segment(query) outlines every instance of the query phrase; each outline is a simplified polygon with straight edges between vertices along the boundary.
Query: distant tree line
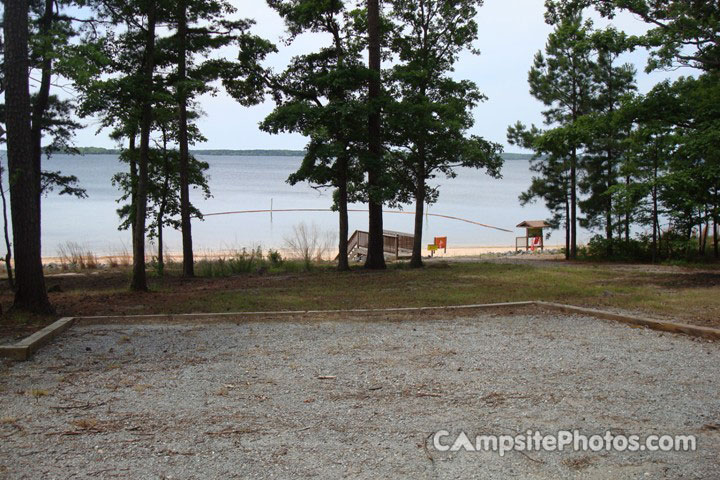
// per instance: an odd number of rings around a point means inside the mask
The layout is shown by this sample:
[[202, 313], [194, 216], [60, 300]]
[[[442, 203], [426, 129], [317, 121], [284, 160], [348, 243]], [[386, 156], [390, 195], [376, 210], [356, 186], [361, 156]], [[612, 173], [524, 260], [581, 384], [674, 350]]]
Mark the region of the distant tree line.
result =
[[[610, 0], [547, 0], [546, 22], [554, 27], [544, 50], [537, 54], [528, 77], [531, 93], [546, 106], [544, 127], [526, 126], [519, 122], [508, 129], [508, 142], [533, 150], [536, 155], [532, 168], [537, 173], [529, 190], [520, 197], [524, 204], [541, 198], [554, 215], [550, 223], [565, 230], [567, 258], [577, 258], [577, 225], [604, 232], [592, 240], [587, 252], [595, 256], [659, 260], [663, 258], [704, 256], [711, 247], [715, 258], [720, 257], [718, 249], [718, 221], [720, 214], [720, 47], [717, 34], [720, 9], [717, 2]], [[637, 93], [634, 66], [620, 62], [622, 54], [644, 47], [652, 53], [646, 70], [694, 68], [696, 76], [684, 76], [674, 82], [663, 81], [646, 94]], [[597, 29], [585, 16], [590, 8], [609, 18], [626, 11], [648, 22], [649, 30], [642, 36], [630, 36], [613, 28]], [[650, 232], [634, 239], [631, 233], [634, 227]]]
[[[248, 150], [226, 149], [212, 149], [208, 150], [196, 149], [191, 149], [190, 153], [194, 155], [211, 156], [248, 156], [271, 157], [293, 157], [304, 156], [306, 152], [302, 150], [278, 150], [258, 149]], [[86, 155], [120, 155], [123, 149], [115, 148], [91, 147], [74, 147], [66, 151], [62, 151], [56, 152], [73, 155], [75, 154]]]

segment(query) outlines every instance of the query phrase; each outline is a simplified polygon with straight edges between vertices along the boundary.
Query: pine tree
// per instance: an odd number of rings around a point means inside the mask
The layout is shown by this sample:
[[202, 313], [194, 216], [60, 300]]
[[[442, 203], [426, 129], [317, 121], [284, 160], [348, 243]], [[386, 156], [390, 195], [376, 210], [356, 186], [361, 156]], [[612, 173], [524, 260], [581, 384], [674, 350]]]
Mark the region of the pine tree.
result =
[[46, 292], [41, 255], [40, 216], [40, 171], [36, 168], [31, 131], [31, 106], [28, 77], [29, 65], [29, 6], [27, 0], [17, 0], [5, 3], [3, 21], [4, 31], [5, 113], [7, 132], [7, 152], [10, 181], [10, 194], [15, 254], [16, 292], [13, 308], [40, 313], [54, 313]]
[[531, 162], [531, 171], [538, 174], [533, 176], [530, 188], [519, 196], [520, 203], [524, 206], [541, 198], [552, 215], [547, 221], [552, 229], [565, 228], [565, 257], [569, 260], [571, 249], [571, 199], [569, 169], [568, 149], [567, 139], [573, 137], [566, 132], [567, 128], [557, 127], [551, 130], [543, 131], [533, 125], [529, 129], [519, 121], [515, 125], [508, 127], [507, 137], [509, 145], [515, 145], [534, 152]]
[[558, 128], [556, 134], [565, 134], [564, 140], [553, 142], [556, 146], [563, 145], [567, 148], [566, 153], [555, 151], [555, 155], [567, 157], [569, 183], [570, 207], [569, 215], [570, 239], [569, 257], [573, 259], [577, 257], [577, 214], [579, 157], [583, 144], [584, 137], [577, 127], [578, 120], [590, 111], [590, 101], [593, 93], [592, 80], [593, 67], [591, 59], [592, 45], [589, 33], [592, 27], [592, 22], [583, 20], [581, 10], [571, 11], [557, 20], [554, 31], [550, 34], [544, 54], [538, 51], [529, 74], [530, 93], [549, 108], [543, 112], [547, 126]]
[[365, 268], [379, 270], [386, 268], [384, 253], [383, 204], [385, 199], [383, 194], [382, 181], [384, 166], [382, 115], [381, 99], [382, 93], [381, 63], [382, 59], [381, 0], [367, 0], [367, 28], [370, 78], [368, 84], [368, 151], [364, 161], [367, 174], [367, 192], [369, 212], [368, 249]]
[[[182, 210], [180, 194], [180, 153], [178, 149], [172, 148], [170, 144], [176, 144], [179, 136], [179, 126], [176, 120], [176, 110], [172, 101], [167, 104], [154, 110], [154, 130], [160, 132], [160, 137], [150, 151], [149, 162], [148, 201], [146, 233], [149, 239], [157, 242], [158, 251], [157, 260], [157, 272], [161, 277], [164, 272], [164, 227], [170, 227], [176, 229], [182, 229]], [[129, 172], [120, 172], [113, 177], [113, 184], [120, 188], [123, 193], [120, 201], [127, 202], [117, 210], [121, 220], [120, 229], [125, 230], [131, 227], [135, 217], [132, 199], [133, 189], [133, 178]], [[196, 189], [206, 198], [211, 197], [206, 175], [209, 165], [196, 159], [192, 154], [188, 157], [188, 184], [191, 188]], [[204, 141], [199, 131], [191, 125], [188, 131], [188, 138], [192, 141]], [[202, 213], [190, 203], [190, 215], [202, 219]], [[121, 155], [121, 161], [130, 162], [131, 152], [126, 150]], [[189, 118], [194, 119], [197, 115], [190, 111]]]
[[[188, 104], [200, 95], [216, 91], [215, 82], [220, 79], [229, 93], [244, 106], [254, 105], [264, 100], [264, 70], [260, 64], [267, 54], [275, 51], [275, 45], [249, 32], [254, 21], [248, 19], [232, 20], [227, 17], [236, 13], [236, 9], [228, 2], [221, 0], [176, 0], [170, 13], [176, 28], [175, 36], [170, 39], [169, 55], [173, 57], [176, 69], [172, 78], [178, 108], [180, 181], [181, 215], [183, 246], [183, 274], [191, 278], [194, 274], [194, 262], [191, 223], [192, 210], [189, 195], [190, 163], [188, 129]], [[213, 58], [212, 53], [231, 46], [237, 47], [239, 51], [237, 60]]]
[[609, 257], [613, 255], [614, 213], [613, 190], [618, 180], [619, 171], [624, 158], [624, 141], [632, 128], [631, 121], [620, 111], [623, 105], [635, 90], [635, 68], [630, 64], [616, 65], [618, 58], [632, 47], [626, 35], [611, 27], [604, 30], [592, 32], [591, 39], [594, 56], [592, 80], [594, 84], [593, 95], [590, 106], [591, 110], [580, 122], [587, 140], [586, 151], [583, 160], [584, 179], [580, 183], [581, 191], [588, 195], [579, 205], [585, 216], [580, 224], [585, 227], [604, 227], [606, 237], [607, 253]]
[[466, 132], [474, 125], [472, 109], [485, 99], [473, 82], [454, 80], [450, 75], [462, 51], [474, 51], [473, 42], [477, 39], [478, 27], [475, 18], [482, 1], [472, 0], [455, 1], [437, 0], [392, 0], [389, 18], [396, 24], [390, 39], [391, 49], [397, 56], [399, 61], [388, 76], [392, 86], [393, 100], [387, 108], [387, 122], [388, 142], [393, 149], [390, 172], [398, 186], [399, 202], [404, 203], [415, 202], [414, 241], [411, 262], [412, 267], [422, 267], [424, 206], [437, 200], [438, 190], [428, 186], [428, 181], [440, 174], [455, 177], [455, 167], [486, 168], [491, 176], [497, 177], [502, 163], [500, 146], [475, 136], [469, 137]]
[[339, 241], [338, 270], [349, 270], [348, 247], [349, 226], [348, 215], [348, 203], [361, 197], [360, 187], [364, 180], [360, 162], [367, 145], [367, 106], [365, 90], [368, 78], [367, 68], [361, 60], [366, 44], [357, 10], [351, 10], [341, 2], [327, 2], [312, 0], [299, 2], [275, 2], [271, 4], [283, 17], [292, 37], [304, 32], [327, 33], [329, 42], [319, 50], [296, 57], [282, 74], [274, 76], [268, 80], [277, 105], [275, 109], [264, 121], [260, 128], [272, 133], [283, 131], [298, 132], [309, 138], [305, 156], [299, 169], [287, 180], [292, 184], [307, 181], [318, 188], [334, 188], [334, 207], [339, 213]]

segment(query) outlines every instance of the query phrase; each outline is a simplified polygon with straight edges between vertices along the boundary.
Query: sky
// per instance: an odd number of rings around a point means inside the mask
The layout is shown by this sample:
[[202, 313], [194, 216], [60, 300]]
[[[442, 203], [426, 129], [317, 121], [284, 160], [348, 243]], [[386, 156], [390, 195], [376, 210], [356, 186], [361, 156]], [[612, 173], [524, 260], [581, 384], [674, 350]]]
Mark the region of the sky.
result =
[[[525, 124], [541, 124], [543, 105], [529, 94], [527, 74], [536, 52], [543, 49], [551, 29], [544, 21], [544, 0], [486, 0], [478, 15], [479, 37], [475, 45], [482, 53], [478, 56], [467, 53], [462, 56], [453, 75], [456, 79], [472, 79], [489, 99], [474, 110], [475, 126], [470, 132], [505, 146], [507, 152], [522, 152], [518, 148], [507, 145], [506, 128], [520, 119]], [[307, 141], [299, 134], [270, 135], [259, 130], [258, 123], [275, 108], [271, 99], [254, 107], [244, 107], [222, 92], [215, 96], [205, 95], [198, 100], [205, 115], [197, 122], [207, 141], [194, 147], [198, 149], [303, 149]], [[256, 19], [255, 33], [275, 42], [278, 46], [279, 52], [270, 56], [264, 64], [280, 72], [292, 57], [315, 49], [324, 44], [324, 39], [318, 35], [303, 35], [288, 46], [284, 45], [285, 29], [281, 18], [261, 0], [231, 0], [238, 10], [238, 16]], [[692, 74], [690, 70], [644, 73], [648, 54], [642, 50], [627, 55], [623, 60], [635, 64], [638, 71], [638, 90], [645, 93], [661, 80]], [[97, 133], [97, 126], [93, 119], [84, 119], [86, 126], [76, 137], [76, 145], [112, 148], [117, 146], [108, 136], [108, 131]], [[646, 27], [641, 21], [629, 15], [621, 15], [611, 22], [618, 28], [632, 34], [642, 33]], [[596, 26], [601, 27], [608, 24], [607, 20], [595, 17]], [[233, 57], [238, 53], [230, 48], [222, 53]]]

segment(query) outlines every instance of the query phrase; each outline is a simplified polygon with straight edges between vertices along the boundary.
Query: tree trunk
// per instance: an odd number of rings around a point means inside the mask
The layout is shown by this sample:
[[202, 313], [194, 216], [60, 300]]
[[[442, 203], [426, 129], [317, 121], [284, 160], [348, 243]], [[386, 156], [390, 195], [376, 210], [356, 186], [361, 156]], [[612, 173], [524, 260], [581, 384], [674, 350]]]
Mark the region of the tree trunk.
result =
[[349, 227], [348, 210], [348, 185], [347, 181], [348, 171], [348, 158], [345, 156], [340, 156], [337, 161], [338, 163], [338, 194], [339, 230], [339, 240], [338, 271], [350, 271], [348, 253]]
[[7, 251], [5, 258], [6, 270], [8, 278], [8, 283], [11, 290], [15, 291], [15, 284], [13, 275], [12, 258], [12, 248], [9, 236], [9, 225], [7, 213], [7, 201], [3, 184], [2, 174], [3, 169], [0, 166], [0, 196], [2, 200], [3, 218], [3, 222], [4, 238]]
[[[614, 186], [613, 164], [614, 160], [613, 149], [613, 143], [616, 137], [611, 132], [607, 150], [607, 185], [606, 224], [607, 256], [613, 257], [613, 237], [612, 214], [613, 199], [610, 190]], [[612, 117], [614, 110], [614, 90], [612, 81], [608, 81], [608, 99], [609, 113]], [[609, 79], [613, 77], [612, 61], [606, 65], [605, 73]]]
[[177, 89], [179, 112], [179, 127], [178, 138], [180, 158], [179, 163], [181, 215], [181, 225], [183, 245], [183, 275], [187, 277], [194, 277], [194, 257], [192, 235], [189, 180], [189, 155], [187, 109], [187, 89], [185, 83], [186, 79], [187, 59], [186, 43], [187, 31], [187, 5], [185, 0], [180, 0], [178, 4], [178, 85]]
[[612, 195], [610, 191], [614, 185], [613, 174], [613, 157], [612, 150], [608, 148], [607, 157], [607, 173], [608, 177], [607, 182], [607, 186], [606, 219], [606, 230], [607, 252], [608, 257], [613, 257], [613, 229], [612, 212], [613, 202]]
[[658, 209], [658, 202], [657, 187], [655, 184], [653, 187], [653, 230], [652, 253], [652, 262], [656, 264], [658, 257], [658, 242], [659, 232]]
[[571, 242], [571, 237], [570, 214], [570, 206], [569, 195], [566, 194], [565, 209], [565, 225], [566, 235], [565, 244], [565, 256], [566, 260], [570, 260]]
[[143, 83], [144, 87], [142, 108], [140, 149], [138, 161], [138, 177], [136, 219], [136, 229], [134, 233], [133, 272], [131, 284], [131, 291], [148, 291], [146, 274], [145, 255], [145, 234], [148, 188], [148, 170], [150, 143], [150, 134], [152, 123], [152, 101], [153, 83], [155, 40], [156, 2], [148, 2], [147, 28], [143, 70]]
[[157, 218], [158, 224], [157, 228], [158, 246], [158, 266], [157, 270], [158, 276], [163, 277], [164, 275], [164, 258], [163, 247], [164, 249], [163, 240], [163, 229], [162, 222], [164, 221], [162, 212], [160, 215], [159, 213]]
[[657, 154], [654, 158], [653, 173], [653, 185], [652, 189], [653, 211], [653, 232], [652, 255], [652, 262], [656, 264], [658, 257], [658, 240], [659, 232], [658, 209], [658, 191], [657, 186], [658, 164]]
[[163, 140], [164, 180], [160, 198], [160, 203], [156, 217], [158, 244], [158, 267], [157, 272], [161, 278], [164, 274], [164, 250], [163, 233], [164, 217], [168, 202], [168, 198], [170, 193], [170, 177], [171, 161], [168, 155], [167, 144], [167, 134], [163, 127]]
[[41, 251], [41, 230], [39, 210], [40, 180], [34, 161], [31, 131], [31, 106], [28, 75], [29, 68], [28, 51], [28, 0], [15, 0], [4, 3], [5, 66], [5, 86], [8, 171], [10, 179], [10, 195], [15, 255], [16, 291], [13, 309], [49, 314], [54, 312], [47, 295], [43, 271]]
[[134, 252], [136, 226], [137, 196], [137, 184], [138, 180], [136, 140], [136, 133], [133, 131], [129, 139], [129, 145], [128, 149], [130, 153], [130, 157], [129, 162], [130, 166], [131, 198], [130, 196], [131, 204], [131, 210], [130, 214], [133, 251]]
[[[40, 225], [42, 216], [41, 202], [42, 192], [41, 183], [42, 161], [42, 136], [44, 120], [48, 106], [50, 93], [52, 69], [52, 57], [49, 51], [43, 51], [41, 59], [41, 74], [40, 85], [36, 95], [34, 103], [32, 107], [31, 128], [31, 138], [33, 153], [33, 158], [35, 174], [37, 179], [37, 201], [38, 215]], [[52, 27], [53, 13], [53, 0], [45, 0], [44, 12], [42, 17], [39, 22], [39, 33], [43, 36], [48, 35]]]
[[369, 235], [368, 254], [364, 268], [373, 269], [385, 269], [383, 226], [382, 195], [380, 191], [380, 182], [382, 163], [381, 112], [378, 104], [381, 94], [381, 43], [380, 20], [380, 0], [367, 0], [369, 67], [372, 72], [372, 76], [369, 82], [368, 100], [371, 108], [368, 120], [369, 148], [370, 159], [367, 166], [368, 180], [369, 228]]
[[[628, 244], [630, 243], [630, 238], [631, 208], [627, 208], [625, 214], [625, 220], [624, 224], [625, 232], [624, 230], [625, 236], [625, 243]], [[626, 184], [628, 188], [631, 183], [631, 179], [629, 175], [626, 178]]]
[[571, 158], [571, 205], [571, 222], [570, 259], [577, 259], [577, 149], [573, 147]]
[[413, 268], [419, 268], [423, 267], [422, 255], [423, 239], [423, 223], [424, 209], [426, 198], [425, 171], [424, 164], [418, 165], [416, 176], [416, 194], [415, 192], [416, 207], [414, 227], [414, 237], [412, 255], [410, 265]]
[[713, 239], [714, 255], [715, 259], [720, 259], [720, 240], [718, 237], [719, 232], [718, 225], [718, 210], [720, 206], [718, 200], [718, 190], [716, 187], [715, 194], [715, 200], [713, 220], [713, 233], [714, 231]]

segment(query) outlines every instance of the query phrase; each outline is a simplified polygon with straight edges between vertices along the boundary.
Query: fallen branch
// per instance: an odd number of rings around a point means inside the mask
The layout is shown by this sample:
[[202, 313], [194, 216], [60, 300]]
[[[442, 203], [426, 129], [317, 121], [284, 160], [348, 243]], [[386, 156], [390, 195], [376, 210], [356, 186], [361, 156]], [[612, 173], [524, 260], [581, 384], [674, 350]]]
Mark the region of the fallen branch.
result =
[[537, 463], [544, 464], [547, 463], [541, 460], [535, 459], [531, 457], [521, 450], [516, 450], [516, 451], [524, 456], [531, 461]]
[[59, 410], [84, 409], [90, 409], [95, 408], [106, 405], [108, 403], [106, 402], [99, 402], [101, 403], [93, 404], [72, 405], [64, 406], [53, 406], [49, 407], [51, 408]]
[[258, 429], [233, 429], [231, 430], [224, 430], [216, 432], [205, 432], [206, 435], [216, 435], [220, 436], [225, 435], [237, 435], [244, 434], [259, 433], [263, 433]]
[[418, 397], [431, 397], [440, 398], [443, 396], [442, 395], [437, 393], [421, 392], [417, 392], [416, 395]]

